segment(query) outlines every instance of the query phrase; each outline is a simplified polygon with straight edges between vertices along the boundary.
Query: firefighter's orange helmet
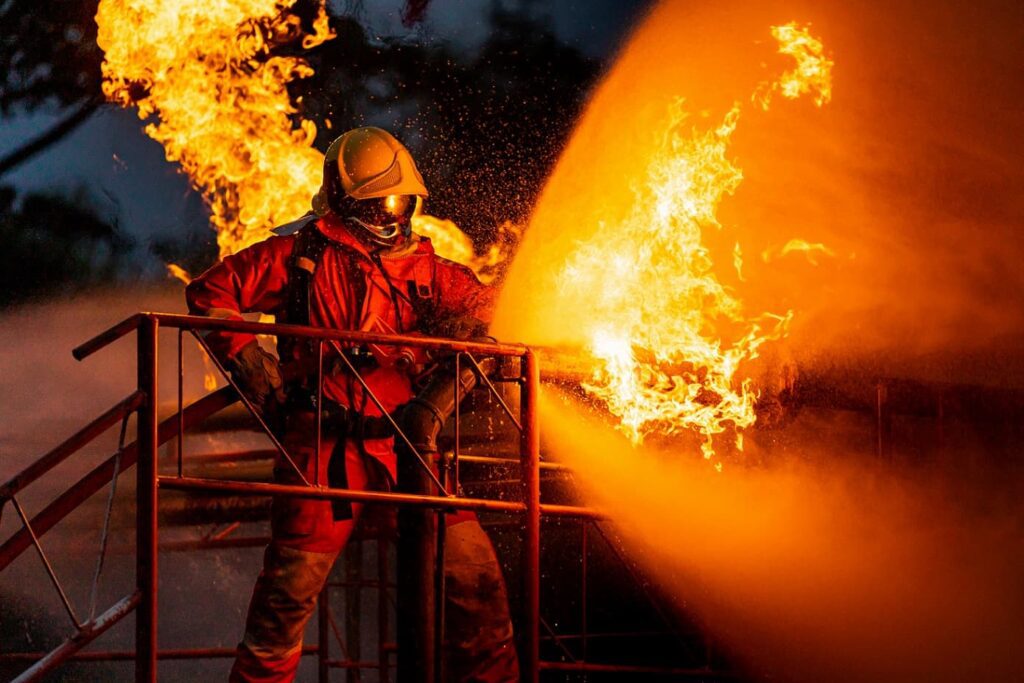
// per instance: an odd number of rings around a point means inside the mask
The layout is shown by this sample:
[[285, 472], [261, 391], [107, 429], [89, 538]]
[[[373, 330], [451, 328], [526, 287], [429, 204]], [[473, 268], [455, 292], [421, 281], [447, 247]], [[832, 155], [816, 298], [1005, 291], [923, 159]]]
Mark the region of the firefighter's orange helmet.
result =
[[425, 197], [429, 195], [421, 176], [409, 151], [387, 131], [374, 127], [363, 127], [348, 131], [332, 142], [325, 155], [323, 184], [313, 200], [313, 209], [317, 214], [325, 215], [331, 207], [332, 194], [347, 196], [355, 201], [399, 195]]

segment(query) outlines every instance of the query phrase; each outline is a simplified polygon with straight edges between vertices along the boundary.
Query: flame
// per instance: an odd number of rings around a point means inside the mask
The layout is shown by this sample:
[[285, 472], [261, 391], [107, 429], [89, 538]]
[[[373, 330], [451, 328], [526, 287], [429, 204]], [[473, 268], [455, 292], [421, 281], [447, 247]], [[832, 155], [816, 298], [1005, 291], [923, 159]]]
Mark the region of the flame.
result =
[[737, 278], [742, 282], [746, 282], [743, 272], [743, 262], [742, 249], [740, 243], [736, 242], [733, 249], [733, 264], [737, 274]]
[[[303, 118], [287, 92], [288, 83], [314, 74], [312, 69], [302, 57], [274, 55], [274, 47], [297, 44], [308, 50], [334, 37], [323, 0], [318, 3], [311, 33], [304, 33], [298, 16], [291, 11], [296, 0], [101, 0], [97, 13], [98, 43], [104, 52], [103, 91], [108, 99], [125, 107], [136, 106], [140, 119], [147, 121], [145, 133], [162, 144], [168, 161], [178, 162], [207, 202], [222, 258], [266, 238], [268, 229], [304, 215], [321, 182], [323, 155], [312, 146], [318, 129], [313, 121]], [[476, 268], [492, 268], [504, 252], [476, 255], [469, 240], [454, 223], [425, 216], [418, 223], [429, 227], [440, 255]]]
[[784, 25], [771, 27], [771, 34], [779, 42], [778, 54], [792, 56], [797, 62], [796, 68], [786, 72], [774, 82], [770, 84], [763, 84], [755, 93], [752, 99], [765, 110], [769, 108], [772, 96], [776, 92], [780, 92], [784, 98], [795, 99], [804, 94], [812, 94], [816, 105], [820, 107], [831, 101], [831, 73], [834, 63], [824, 52], [823, 42], [809, 34], [809, 26], [802, 27], [794, 21]]
[[507, 221], [497, 227], [497, 237], [485, 252], [478, 254], [471, 239], [459, 229], [454, 222], [425, 214], [418, 213], [413, 216], [412, 223], [415, 232], [429, 238], [438, 254], [445, 258], [469, 266], [483, 283], [488, 284], [500, 277], [503, 265], [507, 264], [522, 233], [521, 227]]
[[762, 252], [762, 260], [767, 263], [775, 259], [783, 257], [791, 253], [803, 253], [810, 264], [816, 266], [819, 264], [816, 254], [821, 254], [828, 257], [836, 257], [836, 252], [822, 243], [812, 243], [802, 239], [794, 238], [781, 247], [769, 248]]
[[[218, 389], [217, 371], [209, 357], [204, 352], [201, 356], [204, 367], [204, 375], [203, 380], [204, 388], [208, 393]], [[165, 265], [169, 274], [187, 285], [192, 281], [192, 277], [186, 270], [174, 263]]]
[[[760, 345], [785, 335], [792, 313], [747, 315], [738, 296], [717, 279], [703, 233], [722, 228], [716, 215], [722, 199], [734, 193], [742, 181], [742, 172], [728, 156], [729, 142], [740, 118], [740, 105], [736, 103], [715, 128], [691, 127], [684, 102], [679, 100], [670, 113], [670, 122], [657, 150], [647, 162], [645, 176], [635, 189], [631, 210], [623, 220], [601, 226], [593, 239], [578, 247], [561, 270], [559, 286], [590, 302], [586, 335], [597, 366], [585, 389], [603, 401], [619, 421], [619, 428], [637, 444], [653, 432], [672, 433], [687, 429], [700, 434], [705, 459], [715, 455], [715, 437], [729, 431], [736, 449], [742, 450], [742, 430], [755, 422], [754, 404], [757, 396], [750, 379], [739, 375], [741, 364], [757, 357]], [[830, 63], [806, 67], [805, 54], [820, 53], [822, 44], [789, 24], [771, 29], [783, 52], [797, 58], [798, 68], [785, 74], [767, 90], [784, 93], [830, 92]], [[733, 265], [742, 279], [742, 251], [738, 242], [733, 251]], [[791, 84], [799, 77], [807, 77], [799, 88]]]
[[169, 274], [179, 280], [187, 286], [192, 280], [191, 275], [184, 269], [174, 263], [165, 265]]

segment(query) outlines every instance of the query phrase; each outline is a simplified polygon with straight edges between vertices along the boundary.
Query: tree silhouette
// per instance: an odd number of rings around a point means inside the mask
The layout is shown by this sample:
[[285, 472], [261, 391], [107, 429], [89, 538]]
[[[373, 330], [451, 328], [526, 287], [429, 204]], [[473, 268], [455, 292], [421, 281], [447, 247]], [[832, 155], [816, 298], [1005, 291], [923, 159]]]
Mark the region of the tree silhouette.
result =
[[20, 302], [32, 297], [58, 291], [71, 292], [113, 279], [132, 243], [113, 226], [90, 209], [84, 195], [68, 197], [50, 194], [28, 194], [17, 204], [14, 189], [0, 186], [0, 241], [4, 246], [0, 272], [0, 307]]

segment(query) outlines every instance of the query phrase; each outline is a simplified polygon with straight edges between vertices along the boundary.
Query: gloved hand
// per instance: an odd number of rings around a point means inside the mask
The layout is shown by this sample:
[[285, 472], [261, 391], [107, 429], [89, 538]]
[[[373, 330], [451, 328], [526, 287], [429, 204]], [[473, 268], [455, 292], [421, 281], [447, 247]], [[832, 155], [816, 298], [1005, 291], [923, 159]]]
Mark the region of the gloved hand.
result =
[[473, 340], [488, 341], [493, 339], [486, 335], [488, 325], [484, 321], [469, 315], [447, 318], [437, 323], [431, 333], [437, 336], [460, 340]]
[[274, 404], [279, 405], [285, 403], [284, 383], [277, 358], [260, 347], [258, 343], [254, 340], [239, 351], [229, 362], [232, 377], [257, 409], [263, 412], [273, 409]]

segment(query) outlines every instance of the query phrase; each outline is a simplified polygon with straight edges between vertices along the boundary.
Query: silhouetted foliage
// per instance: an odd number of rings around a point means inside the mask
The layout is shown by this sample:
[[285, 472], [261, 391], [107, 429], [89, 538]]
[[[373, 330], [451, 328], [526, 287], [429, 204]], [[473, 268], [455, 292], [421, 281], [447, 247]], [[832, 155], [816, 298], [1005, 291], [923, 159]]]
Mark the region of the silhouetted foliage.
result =
[[8, 187], [0, 187], [0, 243], [4, 246], [0, 260], [0, 306], [10, 305], [37, 295], [76, 291], [98, 283], [113, 280], [124, 255], [131, 247], [131, 241], [123, 236], [117, 229], [97, 216], [89, 207], [83, 196], [69, 198], [50, 194], [28, 194], [18, 204], [14, 190]]
[[102, 52], [96, 43], [97, 26], [94, 20], [99, 0], [7, 0], [0, 4], [0, 87], [0, 113], [7, 114], [14, 108], [31, 109], [50, 104], [66, 106], [97, 97], [100, 93]]

